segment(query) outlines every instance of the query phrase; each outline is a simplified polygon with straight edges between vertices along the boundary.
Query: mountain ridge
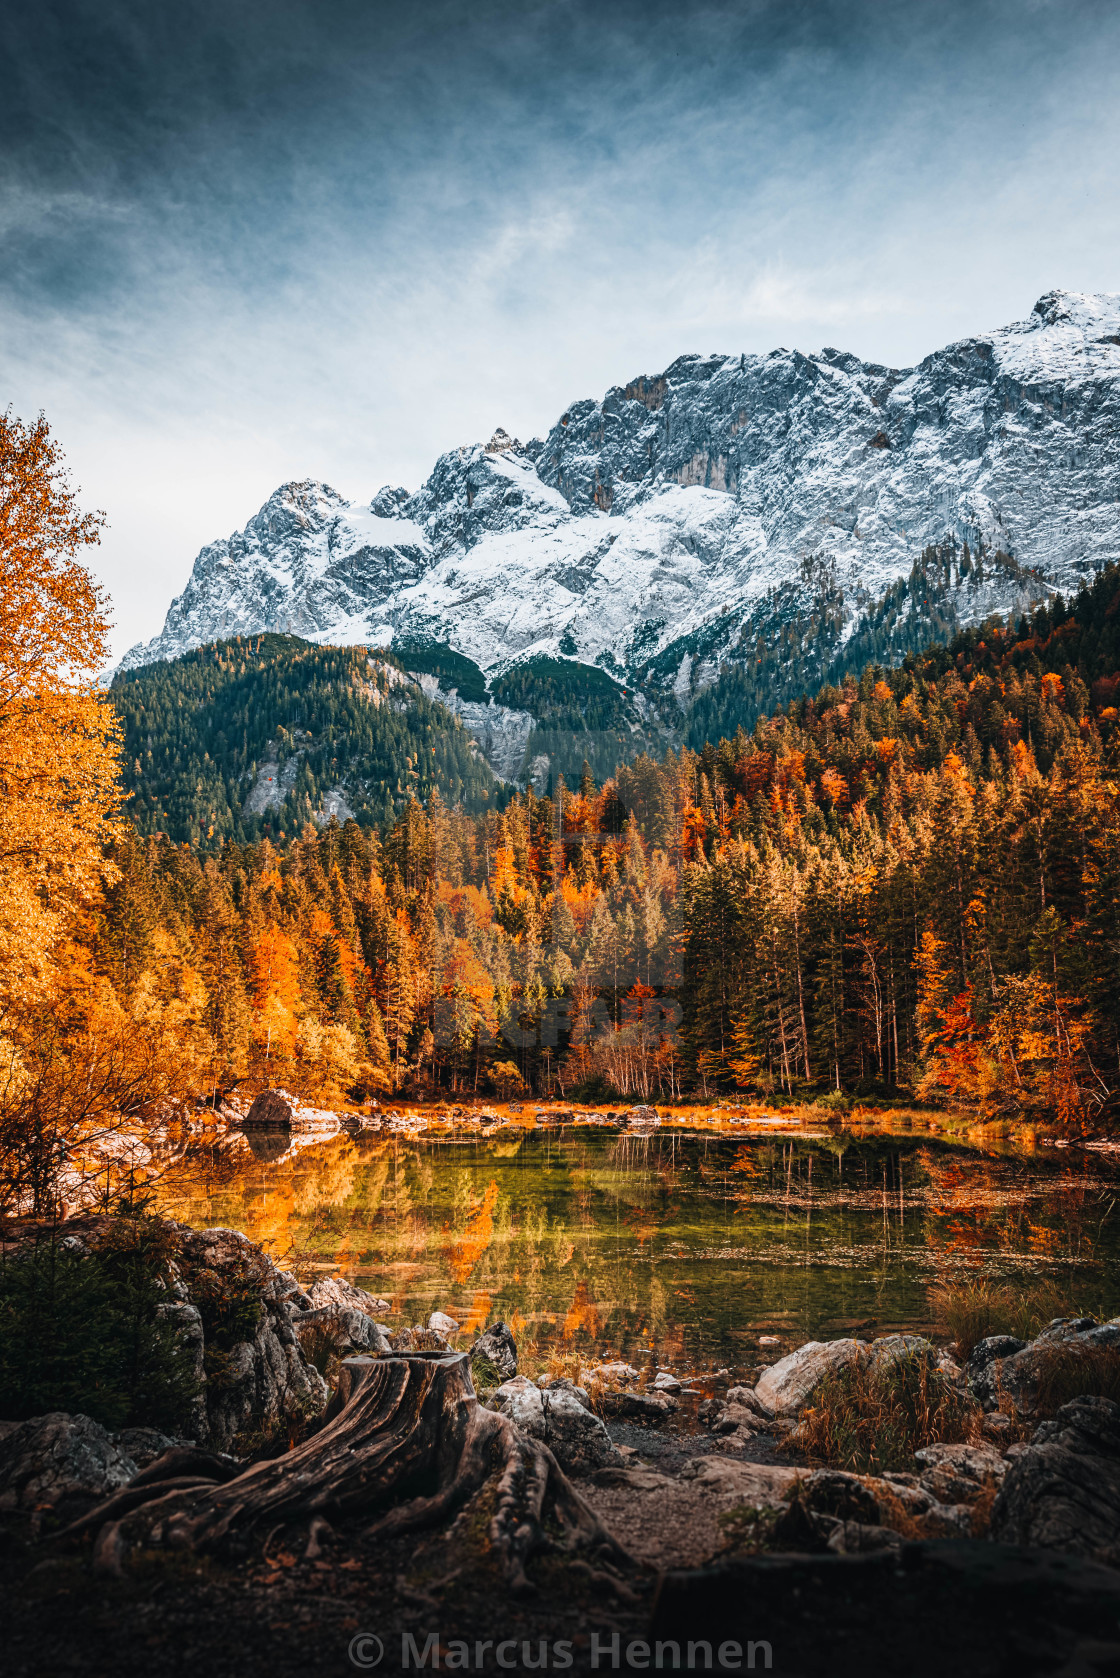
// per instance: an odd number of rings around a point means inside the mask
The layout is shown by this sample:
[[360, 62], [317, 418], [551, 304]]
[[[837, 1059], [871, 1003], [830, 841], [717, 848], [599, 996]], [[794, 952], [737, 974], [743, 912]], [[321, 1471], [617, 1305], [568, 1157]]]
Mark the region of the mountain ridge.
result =
[[565, 658], [601, 667], [621, 683], [640, 684], [684, 710], [728, 668], [755, 664], [757, 644], [813, 610], [823, 587], [843, 599], [839, 648], [931, 544], [950, 542], [1016, 558], [971, 580], [955, 611], [958, 624], [1025, 607], [1051, 590], [1068, 589], [1120, 551], [1120, 295], [1054, 292], [1041, 297], [1025, 320], [945, 346], [911, 369], [892, 369], [831, 348], [812, 356], [780, 348], [760, 356], [681, 356], [664, 371], [570, 404], [545, 437], [522, 446], [499, 429], [490, 441], [445, 452], [419, 490], [385, 487], [364, 506], [311, 479], [281, 486], [241, 531], [203, 547], [159, 637], [126, 653], [122, 670], [165, 658], [217, 638], [274, 630], [338, 644], [445, 646], [491, 677], [526, 659]]

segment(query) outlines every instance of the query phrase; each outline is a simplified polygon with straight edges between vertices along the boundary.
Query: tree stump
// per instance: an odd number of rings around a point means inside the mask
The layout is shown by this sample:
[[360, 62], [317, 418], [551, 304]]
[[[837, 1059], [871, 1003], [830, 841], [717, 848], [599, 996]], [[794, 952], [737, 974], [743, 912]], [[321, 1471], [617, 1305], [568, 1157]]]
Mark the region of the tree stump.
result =
[[[285, 1524], [310, 1522], [312, 1544], [324, 1519], [333, 1523], [376, 1517], [363, 1529], [363, 1538], [384, 1538], [444, 1523], [492, 1481], [498, 1502], [489, 1524], [488, 1537], [511, 1590], [531, 1590], [524, 1568], [534, 1554], [551, 1548], [582, 1549], [628, 1565], [630, 1560], [565, 1476], [546, 1446], [519, 1433], [508, 1419], [481, 1406], [474, 1392], [467, 1354], [440, 1352], [350, 1358], [341, 1365], [339, 1386], [317, 1433], [281, 1458], [256, 1464], [222, 1485], [187, 1487], [156, 1481], [144, 1501], [122, 1513], [116, 1499], [92, 1512], [81, 1525], [97, 1532], [94, 1563], [103, 1569], [117, 1571], [128, 1549], [137, 1544], [205, 1551], [245, 1545]], [[561, 1530], [555, 1539], [546, 1529], [550, 1520]]]

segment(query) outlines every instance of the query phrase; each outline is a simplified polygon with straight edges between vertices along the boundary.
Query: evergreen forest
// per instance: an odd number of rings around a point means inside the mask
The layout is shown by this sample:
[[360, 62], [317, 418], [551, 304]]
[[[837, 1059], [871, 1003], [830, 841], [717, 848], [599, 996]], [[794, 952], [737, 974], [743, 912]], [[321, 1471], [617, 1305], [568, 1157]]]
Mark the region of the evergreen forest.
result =
[[[1099, 1126], [1116, 1119], [1120, 1077], [1120, 569], [1111, 566], [1067, 604], [1060, 597], [1013, 625], [992, 621], [889, 667], [873, 664], [701, 747], [636, 758], [600, 785], [592, 775], [490, 803], [463, 734], [414, 701], [385, 738], [384, 819], [313, 822], [315, 794], [359, 743], [345, 737], [359, 654], [284, 644], [276, 661], [231, 644], [125, 680], [127, 750], [154, 765], [142, 809], [110, 847], [113, 881], [83, 925], [78, 960], [103, 977], [123, 1011], [172, 1009], [196, 1080], [215, 1089], [242, 1080], [287, 1084], [325, 1102], [411, 1087], [476, 1092], [496, 1087], [626, 1100], [750, 1090], [763, 1095], [915, 1092], [990, 1117]], [[315, 775], [254, 833], [233, 814], [229, 779], [261, 758], [253, 694], [297, 692], [300, 718], [322, 741], [300, 764]], [[176, 815], [161, 804], [161, 772], [193, 751], [202, 802]], [[207, 729], [195, 744], [176, 683], [192, 682]]]

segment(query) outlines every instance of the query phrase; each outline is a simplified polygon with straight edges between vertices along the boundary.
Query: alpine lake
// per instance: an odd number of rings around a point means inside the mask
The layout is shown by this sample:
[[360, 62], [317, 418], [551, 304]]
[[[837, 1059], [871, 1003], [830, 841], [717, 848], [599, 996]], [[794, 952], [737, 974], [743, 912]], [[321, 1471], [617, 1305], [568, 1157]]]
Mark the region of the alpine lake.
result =
[[939, 1126], [919, 1113], [856, 1111], [828, 1120], [811, 1110], [697, 1118], [679, 1108], [667, 1122], [638, 1133], [595, 1113], [573, 1124], [530, 1113], [446, 1123], [401, 1114], [400, 1127], [308, 1139], [215, 1126], [162, 1151], [155, 1191], [160, 1210], [193, 1226], [241, 1229], [304, 1280], [337, 1273], [389, 1302], [388, 1326], [422, 1324], [438, 1309], [461, 1321], [460, 1345], [497, 1318], [511, 1325], [526, 1369], [555, 1352], [656, 1361], [677, 1372], [741, 1371], [757, 1361], [759, 1337], [771, 1335], [784, 1350], [811, 1339], [938, 1329], [940, 1290], [986, 1278], [1054, 1302], [1046, 1316], [1074, 1310], [1104, 1318], [1120, 1313], [1120, 1153], [1105, 1145], [1055, 1145]]

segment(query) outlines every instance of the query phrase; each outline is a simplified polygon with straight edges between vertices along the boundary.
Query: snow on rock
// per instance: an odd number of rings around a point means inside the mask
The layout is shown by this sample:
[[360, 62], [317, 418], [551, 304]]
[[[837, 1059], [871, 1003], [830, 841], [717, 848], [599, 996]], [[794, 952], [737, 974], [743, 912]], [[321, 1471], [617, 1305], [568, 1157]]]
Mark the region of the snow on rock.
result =
[[[908, 570], [924, 545], [951, 535], [1008, 551], [1064, 590], [1120, 551], [1120, 295], [1054, 292], [1040, 299], [1026, 320], [949, 345], [907, 371], [876, 365], [837, 350], [680, 358], [662, 373], [571, 404], [543, 441], [521, 446], [499, 427], [490, 442], [445, 453], [419, 492], [385, 488], [366, 506], [348, 503], [325, 483], [283, 484], [241, 532], [204, 547], [158, 638], [127, 653], [125, 668], [172, 656], [214, 638], [273, 629], [344, 644], [385, 644], [394, 636], [429, 636], [452, 645], [490, 673], [529, 653], [563, 654], [641, 672], [660, 654], [671, 655], [678, 697], [685, 703], [701, 679], [687, 645], [738, 627], [776, 586], [796, 581], [809, 556], [822, 557], [851, 598], [872, 599]], [[469, 720], [511, 734], [494, 755], [512, 767], [519, 724], [488, 717]], [[973, 616], [1013, 603], [989, 587], [977, 591]]]

